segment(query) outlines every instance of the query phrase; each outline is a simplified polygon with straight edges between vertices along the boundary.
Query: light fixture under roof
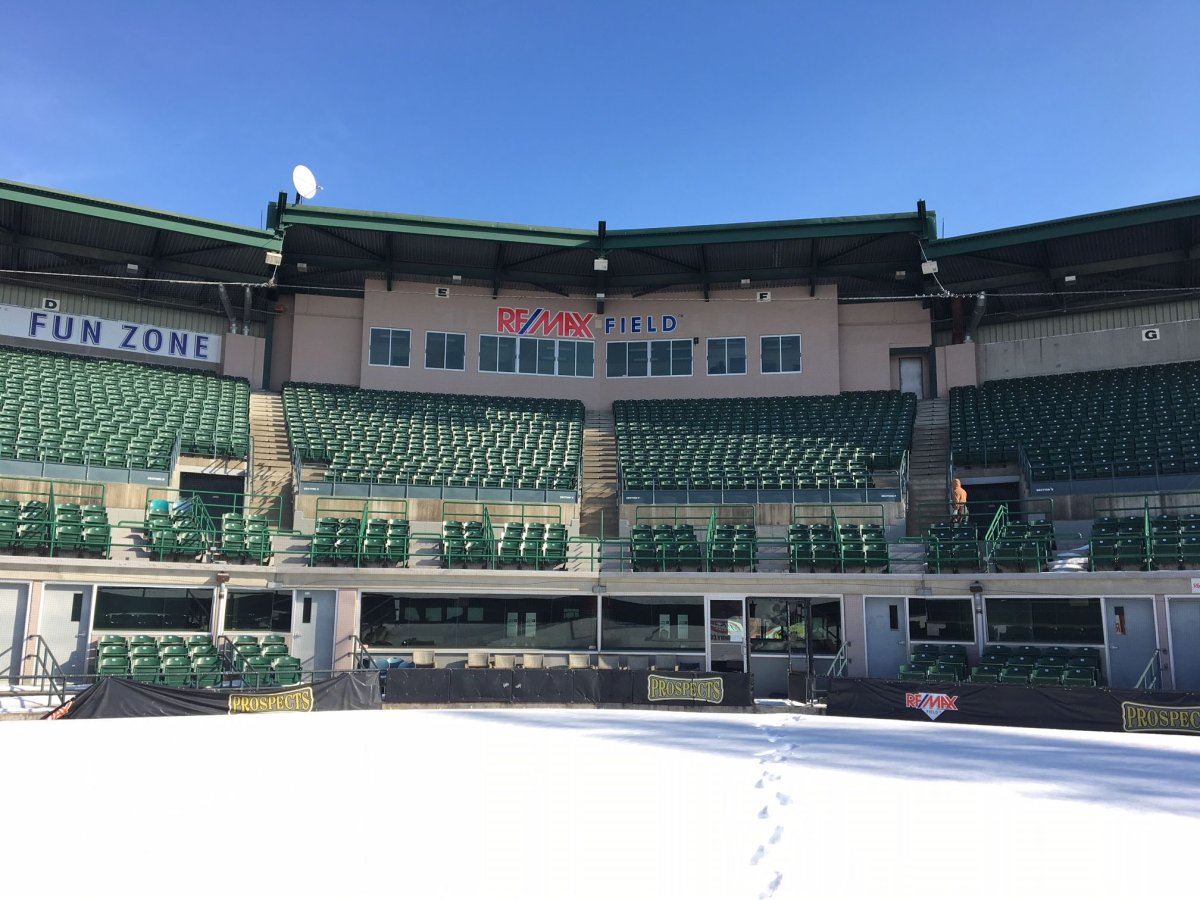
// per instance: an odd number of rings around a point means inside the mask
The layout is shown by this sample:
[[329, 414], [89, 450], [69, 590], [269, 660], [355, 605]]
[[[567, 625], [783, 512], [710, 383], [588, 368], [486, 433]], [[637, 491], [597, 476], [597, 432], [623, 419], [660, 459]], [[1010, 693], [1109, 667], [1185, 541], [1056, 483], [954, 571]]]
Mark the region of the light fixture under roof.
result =
[[743, 277], [740, 281], [741, 286], [744, 287], [751, 285], [751, 279], [747, 277]]
[[604, 272], [608, 271], [608, 260], [604, 257], [597, 257], [594, 261], [594, 271], [599, 272]]

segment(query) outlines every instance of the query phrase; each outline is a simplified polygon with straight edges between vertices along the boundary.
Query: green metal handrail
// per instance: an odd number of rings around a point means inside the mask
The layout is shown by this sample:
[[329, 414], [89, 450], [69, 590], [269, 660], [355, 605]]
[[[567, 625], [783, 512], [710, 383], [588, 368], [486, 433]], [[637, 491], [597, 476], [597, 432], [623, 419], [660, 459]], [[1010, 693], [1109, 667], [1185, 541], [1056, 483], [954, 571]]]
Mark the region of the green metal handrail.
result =
[[1162, 682], [1161, 664], [1159, 652], [1157, 648], [1135, 685], [1136, 690], [1160, 690]]
[[27, 657], [33, 660], [36, 671], [34, 678], [38, 679], [40, 687], [48, 684], [50, 694], [57, 698], [59, 705], [65, 702], [68, 680], [51, 649], [40, 634], [31, 634], [29, 638], [35, 641], [35, 652]]
[[826, 673], [826, 677], [842, 677], [848, 668], [848, 653], [847, 655], [848, 644], [842, 642], [837, 653], [832, 660]]

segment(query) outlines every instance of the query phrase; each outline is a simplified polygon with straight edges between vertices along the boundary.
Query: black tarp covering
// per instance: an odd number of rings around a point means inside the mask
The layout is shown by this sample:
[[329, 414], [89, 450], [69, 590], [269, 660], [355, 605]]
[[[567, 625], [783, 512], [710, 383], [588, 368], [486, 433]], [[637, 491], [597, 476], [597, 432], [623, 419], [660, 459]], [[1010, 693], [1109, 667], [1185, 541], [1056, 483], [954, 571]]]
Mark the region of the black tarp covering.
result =
[[965, 683], [933, 684], [862, 679], [833, 679], [827, 702], [827, 714], [839, 716], [1097, 731], [1180, 733], [1200, 735], [1200, 692], [1113, 690], [1102, 688], [973, 684]]
[[658, 673], [587, 669], [389, 669], [384, 687], [384, 701], [391, 703], [420, 704], [472, 703], [631, 704], [745, 707], [753, 705], [752, 676], [739, 673], [672, 672]]
[[178, 688], [142, 683], [120, 678], [105, 678], [49, 714], [47, 718], [106, 718], [257, 713], [262, 712], [304, 712], [337, 710], [382, 709], [382, 699], [378, 671], [345, 672], [314, 684], [239, 690]]

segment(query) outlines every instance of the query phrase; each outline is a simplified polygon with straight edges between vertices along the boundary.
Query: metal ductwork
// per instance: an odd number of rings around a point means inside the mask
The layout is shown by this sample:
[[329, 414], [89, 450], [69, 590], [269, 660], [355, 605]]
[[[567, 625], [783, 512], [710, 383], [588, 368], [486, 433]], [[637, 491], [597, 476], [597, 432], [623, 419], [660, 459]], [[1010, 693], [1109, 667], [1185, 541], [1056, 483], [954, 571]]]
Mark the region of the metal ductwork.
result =
[[987, 302], [986, 293], [981, 291], [976, 296], [976, 302], [969, 320], [964, 331], [963, 343], [971, 343], [974, 339], [974, 333], [986, 311]]

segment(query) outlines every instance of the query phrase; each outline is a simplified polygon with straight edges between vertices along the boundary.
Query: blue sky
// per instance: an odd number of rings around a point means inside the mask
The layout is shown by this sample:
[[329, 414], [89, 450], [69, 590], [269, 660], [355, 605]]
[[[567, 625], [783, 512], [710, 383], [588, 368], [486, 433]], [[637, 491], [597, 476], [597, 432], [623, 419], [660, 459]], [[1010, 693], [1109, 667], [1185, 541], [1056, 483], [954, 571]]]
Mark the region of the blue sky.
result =
[[1200, 114], [1193, 60], [1200, 3], [1178, 2], [743, 2], [339, 2], [67, 2], [6, 5], [0, 85], [0, 177], [256, 227], [297, 162], [312, 166], [325, 190], [312, 202], [328, 206], [568, 227], [648, 227], [909, 211], [924, 197], [950, 235], [1200, 194]]

